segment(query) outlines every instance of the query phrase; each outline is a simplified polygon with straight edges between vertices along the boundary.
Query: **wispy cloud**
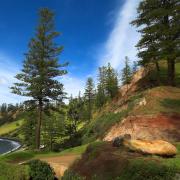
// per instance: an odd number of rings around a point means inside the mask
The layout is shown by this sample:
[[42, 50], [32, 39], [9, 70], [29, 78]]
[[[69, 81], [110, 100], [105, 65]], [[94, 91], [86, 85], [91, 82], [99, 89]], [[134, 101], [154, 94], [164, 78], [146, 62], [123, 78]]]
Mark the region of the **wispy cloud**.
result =
[[17, 95], [11, 93], [10, 88], [13, 84], [16, 81], [14, 77], [19, 71], [19, 67], [13, 62], [17, 62], [10, 57], [9, 57], [5, 54], [1, 52], [0, 53], [0, 104], [3, 103], [13, 103], [22, 102], [23, 100], [23, 98]]
[[79, 93], [80, 90], [82, 96], [83, 92], [84, 94], [85, 80], [84, 78], [80, 78], [76, 77], [71, 74], [68, 74], [63, 77], [62, 78], [60, 81], [64, 84], [64, 89], [67, 94], [69, 95], [67, 96], [73, 95], [73, 97], [77, 96]]
[[[14, 77], [19, 71], [20, 73], [20, 67], [13, 62], [16, 62], [13, 58], [9, 57], [3, 53], [1, 51], [0, 53], [0, 104], [5, 103], [16, 103], [23, 102], [26, 98], [13, 94], [11, 92], [10, 88], [13, 84], [13, 83], [17, 81]], [[65, 92], [69, 94], [67, 95], [70, 96], [72, 94], [74, 97], [78, 95], [80, 90], [82, 94], [84, 92], [85, 80], [84, 78], [79, 78], [74, 76], [74, 75], [70, 73], [60, 78], [59, 77], [59, 81], [63, 83]]]
[[113, 67], [117, 69], [122, 68], [123, 64], [123, 60], [125, 56], [128, 56], [130, 59], [135, 60], [137, 51], [135, 47], [140, 35], [136, 32], [136, 29], [129, 24], [136, 16], [136, 9], [140, 1], [141, 0], [126, 0], [122, 8], [121, 6], [117, 12], [115, 19], [114, 26], [107, 40], [104, 44], [100, 51], [99, 60], [99, 65], [103, 65], [108, 63], [109, 61]]

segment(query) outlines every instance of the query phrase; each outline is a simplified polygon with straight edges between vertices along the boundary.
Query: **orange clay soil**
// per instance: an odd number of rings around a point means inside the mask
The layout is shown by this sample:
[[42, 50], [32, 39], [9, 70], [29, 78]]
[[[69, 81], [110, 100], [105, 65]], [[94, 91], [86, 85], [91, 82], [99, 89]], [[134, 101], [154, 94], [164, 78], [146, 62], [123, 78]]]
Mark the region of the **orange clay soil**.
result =
[[111, 127], [109, 131], [107, 133], [104, 138], [105, 141], [112, 141], [115, 137], [120, 136], [125, 134], [129, 134], [135, 139], [155, 140], [159, 139], [168, 141], [172, 142], [176, 141], [180, 141], [180, 115], [149, 115], [143, 116], [130, 116], [124, 119], [120, 122]]

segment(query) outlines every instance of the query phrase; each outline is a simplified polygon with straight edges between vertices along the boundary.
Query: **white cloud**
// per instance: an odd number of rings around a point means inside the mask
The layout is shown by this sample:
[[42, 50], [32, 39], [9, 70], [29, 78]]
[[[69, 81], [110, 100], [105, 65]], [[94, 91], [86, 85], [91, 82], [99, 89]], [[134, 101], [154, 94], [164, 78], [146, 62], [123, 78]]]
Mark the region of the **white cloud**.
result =
[[80, 78], [82, 79], [76, 77], [71, 74], [69, 74], [65, 75], [64, 77], [62, 77], [61, 81], [64, 85], [64, 89], [67, 94], [68, 92], [68, 96], [71, 96], [72, 93], [73, 97], [78, 96], [80, 90], [81, 92], [81, 96], [84, 92], [85, 83], [85, 79]]
[[140, 36], [136, 31], [136, 28], [131, 26], [129, 23], [136, 17], [136, 9], [140, 1], [141, 0], [126, 0], [125, 3], [122, 8], [120, 8], [117, 12], [116, 18], [115, 19], [114, 26], [107, 40], [100, 51], [99, 62], [99, 66], [104, 65], [110, 62], [113, 67], [117, 69], [122, 68], [124, 62], [123, 61], [125, 56], [128, 56], [131, 60], [135, 60], [137, 51], [135, 47], [134, 47], [138, 41]]
[[[11, 93], [10, 87], [14, 84], [13, 83], [17, 81], [14, 77], [20, 70], [19, 66], [13, 62], [17, 62], [16, 61], [2, 53], [1, 51], [0, 54], [0, 104], [5, 103], [16, 103], [23, 102], [25, 99], [25, 97], [22, 97]], [[64, 85], [65, 92], [67, 92], [69, 97], [72, 94], [74, 97], [78, 95], [80, 90], [82, 95], [84, 93], [85, 79], [81, 79], [76, 77], [71, 74], [68, 74], [59, 79]]]
[[13, 63], [17, 61], [15, 61], [11, 58], [5, 55], [4, 53], [0, 52], [0, 104], [3, 103], [14, 103], [21, 102], [25, 99], [24, 98], [14, 94], [12, 94], [10, 88], [16, 80], [15, 80], [14, 76], [19, 72], [19, 68], [17, 64]]

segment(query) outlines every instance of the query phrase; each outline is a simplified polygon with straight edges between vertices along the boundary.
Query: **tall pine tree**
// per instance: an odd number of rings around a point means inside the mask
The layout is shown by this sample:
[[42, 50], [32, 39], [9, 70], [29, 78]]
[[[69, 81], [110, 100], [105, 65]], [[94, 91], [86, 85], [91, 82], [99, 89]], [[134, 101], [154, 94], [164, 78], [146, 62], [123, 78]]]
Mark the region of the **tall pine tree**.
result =
[[16, 75], [16, 77], [20, 82], [13, 84], [15, 85], [11, 88], [13, 93], [23, 96], [26, 96], [32, 98], [28, 102], [35, 105], [38, 111], [38, 116], [36, 124], [36, 148], [39, 150], [40, 146], [41, 126], [43, 117], [43, 109], [46, 103], [50, 103], [52, 101], [61, 101], [64, 95], [63, 90], [63, 84], [56, 80], [56, 77], [64, 75], [66, 71], [59, 68], [63, 66], [58, 63], [58, 57], [64, 47], [58, 45], [54, 42], [54, 38], [56, 38], [60, 33], [55, 31], [54, 22], [54, 14], [48, 8], [44, 8], [40, 10], [39, 15], [40, 17], [38, 26], [36, 29], [35, 37], [31, 39], [29, 45], [29, 49], [25, 56], [25, 60], [23, 66], [22, 72]]
[[175, 71], [175, 61], [177, 57], [179, 57], [180, 53], [179, 48], [180, 28], [179, 23], [180, 25], [180, 17], [179, 0], [142, 0], [139, 5], [138, 10], [138, 17], [132, 23], [132, 24], [142, 28], [138, 31], [140, 31], [142, 35], [141, 39], [137, 45], [140, 51], [138, 55], [142, 58], [142, 64], [146, 64], [151, 60], [155, 62], [158, 69], [157, 62], [160, 59], [166, 59], [168, 68], [168, 82], [170, 85], [174, 85]]

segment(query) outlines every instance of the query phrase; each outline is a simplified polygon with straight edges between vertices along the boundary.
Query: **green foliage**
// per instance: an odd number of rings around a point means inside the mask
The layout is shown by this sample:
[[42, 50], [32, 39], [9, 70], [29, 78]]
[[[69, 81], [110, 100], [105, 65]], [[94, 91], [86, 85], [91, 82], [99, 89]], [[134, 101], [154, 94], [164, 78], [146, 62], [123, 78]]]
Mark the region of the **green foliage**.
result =
[[28, 162], [29, 168], [29, 173], [30, 177], [34, 180], [54, 180], [55, 174], [53, 170], [48, 163], [38, 160], [30, 160], [32, 161]]
[[51, 151], [53, 150], [58, 151], [57, 144], [59, 143], [59, 139], [60, 139], [64, 136], [65, 132], [65, 119], [66, 119], [65, 115], [66, 115], [62, 108], [61, 107], [61, 111], [56, 112], [54, 111], [50, 111], [48, 115], [44, 115], [44, 121], [42, 130], [42, 143], [45, 145], [46, 149]]
[[84, 180], [86, 179], [80, 176], [76, 173], [74, 173], [74, 172], [70, 170], [66, 170], [62, 178], [60, 179], [65, 180]]
[[94, 119], [91, 123], [87, 125], [84, 136], [82, 137], [83, 143], [88, 143], [94, 141], [98, 138], [103, 136], [111, 126], [115, 124], [115, 123], [120, 121], [121, 119], [127, 115], [127, 111], [123, 111], [119, 113], [110, 113], [104, 114], [96, 119]]
[[113, 98], [117, 95], [118, 89], [118, 79], [117, 75], [118, 76], [116, 72], [115, 73], [115, 69], [111, 67], [110, 63], [108, 63], [108, 66], [106, 68], [106, 75], [105, 88], [107, 92], [107, 94], [111, 99]]
[[29, 109], [31, 110], [27, 110], [24, 112], [24, 116], [25, 122], [23, 126], [22, 127], [22, 131], [24, 132], [22, 132], [24, 136], [24, 142], [29, 148], [34, 149], [35, 147], [35, 130], [36, 118], [36, 114], [37, 112], [33, 109]]
[[130, 180], [128, 179], [135, 180], [174, 180], [174, 178], [176, 174], [177, 171], [175, 167], [168, 167], [156, 162], [150, 161], [138, 160], [134, 160], [124, 169], [125, 170], [121, 172], [122, 174], [121, 176], [116, 178], [116, 180]]
[[179, 55], [179, 26], [180, 20], [179, 9], [179, 3], [177, 0], [171, 1], [166, 0], [162, 1], [156, 0], [145, 0], [140, 2], [137, 10], [138, 14], [137, 18], [131, 23], [141, 28], [139, 31], [142, 35], [140, 40], [137, 45], [139, 51], [138, 55], [141, 59], [140, 63], [144, 65], [150, 63], [148, 62], [152, 62], [157, 65], [158, 60], [163, 59], [167, 60], [168, 66], [168, 79], [170, 85], [174, 85], [175, 70], [175, 60]]
[[58, 61], [58, 57], [62, 51], [64, 47], [58, 46], [54, 39], [60, 34], [54, 30], [54, 14], [48, 8], [44, 8], [39, 11], [39, 17], [40, 15], [38, 26], [36, 29], [35, 37], [31, 39], [29, 45], [29, 49], [25, 56], [25, 60], [23, 64], [23, 68], [21, 73], [17, 74], [16, 77], [19, 83], [14, 83], [14, 87], [11, 87], [13, 93], [23, 96], [31, 97], [31, 100], [25, 101], [30, 105], [38, 109], [38, 116], [36, 126], [36, 148], [39, 149], [40, 145], [41, 130], [42, 118], [42, 113], [46, 105], [55, 101], [60, 103], [64, 97], [63, 84], [56, 80], [59, 76], [66, 74], [66, 70], [60, 69], [65, 65], [60, 65]]
[[125, 57], [125, 66], [122, 70], [122, 78], [121, 76], [122, 83], [123, 85], [128, 84], [131, 82], [132, 77], [132, 73], [131, 69], [129, 65], [129, 61], [128, 57]]
[[67, 113], [67, 120], [65, 125], [66, 127], [66, 134], [71, 137], [75, 136], [76, 135], [78, 130], [78, 126], [85, 120], [85, 114], [86, 112], [83, 99], [79, 96], [78, 98], [71, 98], [69, 102]]
[[92, 113], [94, 101], [95, 94], [94, 85], [93, 79], [89, 77], [87, 80], [86, 85], [84, 96], [85, 96], [85, 104], [87, 105], [88, 119], [90, 121], [92, 117]]
[[0, 180], [29, 180], [28, 171], [28, 170], [27, 166], [21, 165], [15, 165], [9, 164], [2, 162], [0, 162]]
[[98, 81], [96, 97], [96, 106], [97, 108], [101, 108], [107, 101], [108, 99], [112, 99], [113, 98], [117, 95], [118, 89], [118, 76], [114, 68], [111, 67], [110, 63], [108, 63], [108, 66], [103, 66], [99, 68]]

